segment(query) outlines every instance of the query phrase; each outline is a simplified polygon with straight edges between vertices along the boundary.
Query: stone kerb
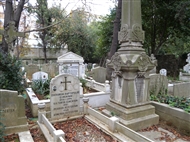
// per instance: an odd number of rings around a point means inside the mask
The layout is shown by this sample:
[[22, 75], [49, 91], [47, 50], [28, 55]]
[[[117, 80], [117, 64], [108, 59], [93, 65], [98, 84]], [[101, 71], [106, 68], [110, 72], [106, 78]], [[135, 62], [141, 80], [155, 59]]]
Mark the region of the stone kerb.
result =
[[155, 105], [156, 114], [158, 114], [160, 118], [171, 123], [172, 123], [172, 125], [176, 127], [180, 130], [185, 130], [189, 132], [190, 132], [190, 114], [181, 109], [172, 107], [166, 104], [156, 102], [152, 101], [151, 103], [154, 107]]
[[31, 110], [33, 117], [37, 117], [38, 115], [38, 104], [41, 103], [45, 103], [45, 109], [46, 111], [50, 111], [50, 99], [44, 100], [39, 100], [33, 91], [32, 88], [26, 88], [27, 96], [27, 100], [31, 109]]
[[11, 133], [15, 133], [23, 131], [27, 131], [28, 130], [28, 126], [27, 121], [25, 114], [25, 106], [24, 99], [22, 96], [18, 95], [17, 91], [12, 91], [8, 90], [0, 89], [0, 111], [2, 111], [1, 114], [3, 119], [1, 121], [5, 126], [5, 133], [7, 134]]
[[52, 119], [57, 118], [63, 118], [78, 115], [76, 114], [80, 114], [80, 82], [78, 78], [70, 74], [61, 74], [52, 79], [50, 83], [50, 103], [51, 117]]
[[106, 80], [105, 83], [101, 83], [94, 81], [96, 80], [85, 79], [86, 82], [87, 80], [86, 85], [86, 86], [98, 91], [110, 92], [110, 88], [109, 81]]

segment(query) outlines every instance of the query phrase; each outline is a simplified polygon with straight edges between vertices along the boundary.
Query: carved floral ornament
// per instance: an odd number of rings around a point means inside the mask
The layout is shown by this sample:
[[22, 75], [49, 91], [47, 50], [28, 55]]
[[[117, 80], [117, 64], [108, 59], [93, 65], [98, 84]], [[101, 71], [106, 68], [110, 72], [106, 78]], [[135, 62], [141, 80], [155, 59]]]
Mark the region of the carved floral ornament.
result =
[[153, 64], [150, 60], [149, 56], [147, 55], [145, 54], [147, 53], [141, 53], [141, 54], [138, 58], [136, 62], [136, 63], [138, 66], [139, 71], [144, 72], [147, 70], [150, 65], [154, 65]]
[[136, 42], [144, 42], [144, 32], [139, 24], [134, 24], [132, 27], [132, 29], [129, 29], [127, 24], [124, 24], [121, 28], [120, 32], [118, 34], [118, 39], [120, 43], [125, 42], [133, 42], [131, 41]]
[[113, 63], [113, 67], [115, 71], [115, 72], [119, 72], [119, 71], [121, 68], [122, 61], [118, 53], [116, 53], [112, 56], [111, 61], [112, 65]]

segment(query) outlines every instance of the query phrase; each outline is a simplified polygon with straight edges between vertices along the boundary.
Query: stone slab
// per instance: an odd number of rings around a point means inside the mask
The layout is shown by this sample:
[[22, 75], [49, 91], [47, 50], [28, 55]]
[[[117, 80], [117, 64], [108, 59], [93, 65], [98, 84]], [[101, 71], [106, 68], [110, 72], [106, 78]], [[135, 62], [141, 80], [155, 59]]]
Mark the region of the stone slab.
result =
[[109, 101], [106, 105], [106, 109], [108, 110], [117, 116], [120, 117], [125, 120], [130, 120], [136, 118], [145, 117], [143, 116], [154, 114], [155, 112], [155, 110], [154, 106], [150, 105], [146, 105], [137, 107], [129, 108], [125, 108], [117, 104], [110, 102]]
[[176, 108], [172, 107], [168, 106], [170, 105], [165, 104], [152, 101], [151, 104], [155, 106], [156, 114], [158, 114], [160, 118], [161, 119], [162, 119], [169, 122], [180, 130], [184, 130], [190, 132], [190, 114], [181, 109]]
[[19, 137], [19, 141], [22, 142], [34, 142], [32, 137], [30, 133], [30, 131], [22, 131], [24, 132], [20, 132], [18, 133]]

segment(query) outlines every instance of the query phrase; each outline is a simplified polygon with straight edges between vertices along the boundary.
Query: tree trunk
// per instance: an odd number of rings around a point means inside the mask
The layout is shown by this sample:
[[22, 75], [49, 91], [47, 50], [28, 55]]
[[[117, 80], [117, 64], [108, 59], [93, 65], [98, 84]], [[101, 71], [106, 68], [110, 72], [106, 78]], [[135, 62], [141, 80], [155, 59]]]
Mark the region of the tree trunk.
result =
[[118, 6], [116, 12], [116, 16], [114, 22], [113, 37], [111, 46], [109, 54], [108, 59], [112, 59], [111, 58], [115, 53], [117, 49], [118, 45], [118, 32], [120, 28], [121, 16], [121, 10], [122, 0], [118, 0]]
[[[115, 53], [117, 49], [118, 45], [118, 32], [120, 28], [121, 16], [121, 10], [122, 4], [122, 0], [118, 0], [118, 6], [116, 10], [116, 16], [114, 21], [113, 36], [112, 42], [110, 50], [108, 57], [109, 61], [111, 58]], [[111, 77], [112, 69], [107, 67], [107, 72], [106, 76], [107, 80], [111, 80]]]
[[[15, 12], [14, 14], [13, 8], [13, 4], [12, 0], [6, 0], [5, 7], [5, 9], [4, 14], [5, 12], [4, 19], [4, 29], [6, 28], [9, 23], [9, 22], [14, 20], [15, 22], [15, 26], [17, 29], [18, 30], [20, 18], [21, 17], [21, 13], [22, 13], [25, 1], [26, 0], [20, 0], [18, 5], [15, 11]], [[5, 40], [4, 35], [2, 39], [2, 43], [1, 47], [2, 49], [6, 54], [8, 51], [8, 47], [9, 49], [7, 42]]]

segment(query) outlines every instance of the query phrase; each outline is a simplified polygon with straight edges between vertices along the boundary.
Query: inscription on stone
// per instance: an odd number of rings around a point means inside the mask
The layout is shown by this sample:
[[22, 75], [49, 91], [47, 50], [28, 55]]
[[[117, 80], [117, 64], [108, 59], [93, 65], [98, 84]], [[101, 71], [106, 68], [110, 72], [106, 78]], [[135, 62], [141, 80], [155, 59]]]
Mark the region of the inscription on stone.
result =
[[137, 77], [135, 80], [136, 85], [137, 97], [137, 101], [138, 103], [142, 102], [142, 98], [144, 94], [144, 88], [145, 90], [144, 86], [145, 88], [144, 82], [144, 78], [142, 77]]
[[[57, 76], [53, 79], [52, 80], [49, 87], [53, 89], [50, 91], [51, 95], [51, 117], [54, 118], [62, 118], [75, 115], [78, 113], [79, 113], [80, 107], [80, 96], [79, 92], [80, 82], [78, 78], [69, 74], [62, 74]], [[54, 88], [60, 88], [55, 90]]]

